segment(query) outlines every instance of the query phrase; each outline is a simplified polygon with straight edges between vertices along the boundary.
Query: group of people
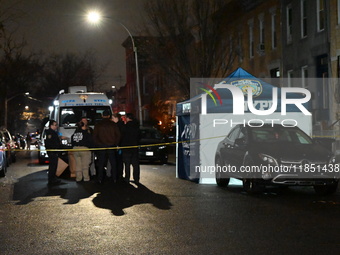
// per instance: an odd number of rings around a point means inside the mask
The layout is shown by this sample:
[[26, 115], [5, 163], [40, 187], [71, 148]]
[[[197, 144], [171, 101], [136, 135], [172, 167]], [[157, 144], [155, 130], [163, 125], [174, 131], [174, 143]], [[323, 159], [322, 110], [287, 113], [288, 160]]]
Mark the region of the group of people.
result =
[[[133, 181], [138, 184], [140, 179], [140, 171], [138, 149], [138, 145], [140, 137], [139, 123], [134, 117], [132, 113], [126, 113], [126, 122], [122, 121], [121, 116], [116, 113], [111, 116], [110, 110], [105, 110], [102, 114], [102, 120], [97, 123], [93, 129], [88, 125], [88, 121], [86, 117], [82, 118], [77, 124], [77, 128], [71, 138], [72, 146], [74, 150], [73, 153], [76, 164], [76, 180], [77, 182], [90, 180], [89, 166], [93, 160], [94, 153], [97, 157], [96, 166], [97, 183], [102, 184], [107, 176], [105, 169], [109, 163], [111, 171], [110, 177], [113, 182], [123, 179], [126, 183], [130, 181], [131, 165], [133, 168]], [[47, 150], [50, 161], [49, 167], [48, 180], [48, 184], [57, 184], [61, 182], [56, 176], [56, 172], [58, 164], [59, 153], [58, 149], [62, 149], [60, 138], [57, 132], [58, 126], [56, 121], [50, 119], [49, 128], [46, 132], [45, 146]]]

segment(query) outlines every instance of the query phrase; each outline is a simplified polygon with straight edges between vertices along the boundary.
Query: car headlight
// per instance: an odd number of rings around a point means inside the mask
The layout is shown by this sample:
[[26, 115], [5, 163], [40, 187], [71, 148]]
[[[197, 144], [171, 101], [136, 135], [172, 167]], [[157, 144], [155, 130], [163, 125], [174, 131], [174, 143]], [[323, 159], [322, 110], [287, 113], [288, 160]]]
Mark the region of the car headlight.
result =
[[159, 149], [165, 149], [167, 147], [165, 146], [160, 146]]
[[268, 155], [260, 153], [259, 156], [263, 161], [271, 165], [278, 165], [278, 164], [275, 158], [272, 157]]

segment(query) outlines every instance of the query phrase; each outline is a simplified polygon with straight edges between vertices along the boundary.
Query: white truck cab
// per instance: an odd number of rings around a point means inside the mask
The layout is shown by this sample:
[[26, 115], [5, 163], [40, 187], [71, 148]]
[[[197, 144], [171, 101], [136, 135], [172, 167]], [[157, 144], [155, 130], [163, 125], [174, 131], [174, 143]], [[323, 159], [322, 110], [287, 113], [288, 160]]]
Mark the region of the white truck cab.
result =
[[68, 93], [65, 93], [62, 89], [56, 97], [53, 103], [53, 109], [50, 113], [50, 118], [58, 122], [59, 128], [58, 127], [59, 134], [62, 138], [62, 143], [66, 146], [70, 146], [70, 139], [76, 128], [76, 124], [80, 121], [82, 117], [86, 117], [88, 120], [89, 126], [93, 128], [96, 123], [102, 119], [102, 114], [104, 110], [108, 110], [112, 113], [111, 105], [110, 101], [105, 94], [96, 92], [87, 92], [86, 86], [76, 86], [70, 87]]

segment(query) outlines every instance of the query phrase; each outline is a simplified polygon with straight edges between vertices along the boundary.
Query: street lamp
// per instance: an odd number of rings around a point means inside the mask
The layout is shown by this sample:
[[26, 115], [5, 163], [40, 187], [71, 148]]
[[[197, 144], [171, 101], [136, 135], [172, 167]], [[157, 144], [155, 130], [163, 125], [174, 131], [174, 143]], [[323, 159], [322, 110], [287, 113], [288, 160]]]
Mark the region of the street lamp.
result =
[[134, 39], [131, 33], [127, 27], [122, 23], [118, 21], [113, 20], [111, 17], [107, 16], [102, 16], [99, 12], [95, 11], [89, 11], [86, 16], [89, 23], [94, 24], [98, 24], [101, 20], [103, 18], [109, 19], [114, 21], [120, 24], [127, 32], [128, 33], [131, 40], [135, 58], [136, 72], [136, 82], [137, 90], [138, 106], [138, 110], [139, 116], [140, 126], [143, 126], [142, 111], [141, 99], [140, 88], [139, 76], [138, 59], [137, 48], [135, 45]]
[[29, 92], [24, 92], [26, 93], [20, 93], [16, 94], [9, 98], [6, 98], [5, 101], [5, 113], [4, 124], [7, 129], [8, 112], [8, 102], [15, 98], [16, 97], [22, 95], [28, 96], [29, 94]]

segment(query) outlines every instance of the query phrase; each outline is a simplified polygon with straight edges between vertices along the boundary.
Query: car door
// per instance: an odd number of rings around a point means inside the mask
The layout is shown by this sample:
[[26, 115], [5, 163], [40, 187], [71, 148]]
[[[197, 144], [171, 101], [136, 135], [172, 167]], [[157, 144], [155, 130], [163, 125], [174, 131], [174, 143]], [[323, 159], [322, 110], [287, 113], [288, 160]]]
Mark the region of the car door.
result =
[[246, 154], [248, 141], [247, 129], [245, 127], [241, 126], [240, 125], [240, 129], [236, 138], [234, 144], [232, 148], [233, 153], [232, 153], [234, 160], [235, 163], [234, 163], [238, 170], [242, 166], [245, 154]]
[[226, 138], [222, 141], [221, 152], [221, 156], [222, 160], [224, 163], [224, 165], [229, 165], [229, 164], [233, 166], [237, 164], [237, 161], [235, 161], [235, 153], [234, 149], [235, 141], [238, 136], [240, 131], [240, 127], [238, 126], [236, 126], [230, 131]]

